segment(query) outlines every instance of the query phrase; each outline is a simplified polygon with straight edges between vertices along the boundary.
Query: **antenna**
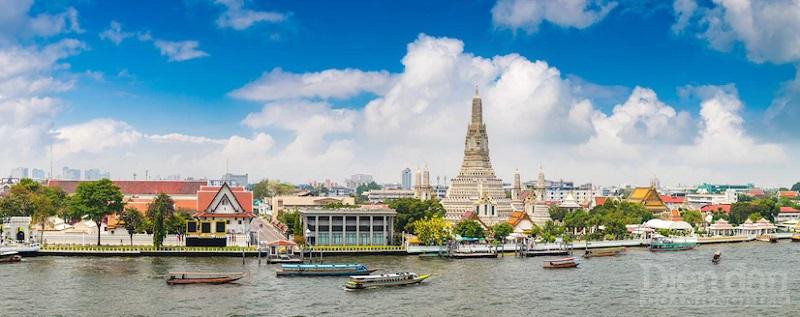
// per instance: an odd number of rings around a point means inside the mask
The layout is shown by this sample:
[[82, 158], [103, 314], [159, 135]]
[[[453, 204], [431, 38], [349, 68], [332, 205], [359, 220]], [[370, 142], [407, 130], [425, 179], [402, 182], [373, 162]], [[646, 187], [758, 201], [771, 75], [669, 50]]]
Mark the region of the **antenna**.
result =
[[49, 174], [50, 179], [52, 179], [54, 178], [53, 171], [53, 144], [51, 139], [50, 150], [50, 176]]

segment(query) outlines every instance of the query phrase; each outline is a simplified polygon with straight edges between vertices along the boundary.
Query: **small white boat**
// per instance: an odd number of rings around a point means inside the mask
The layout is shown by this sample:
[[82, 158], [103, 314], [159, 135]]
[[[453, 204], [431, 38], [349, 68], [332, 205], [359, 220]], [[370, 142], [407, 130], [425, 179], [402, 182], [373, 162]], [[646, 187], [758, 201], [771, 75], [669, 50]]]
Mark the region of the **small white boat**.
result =
[[402, 272], [400, 273], [382, 274], [378, 275], [356, 276], [351, 276], [351, 280], [345, 284], [345, 288], [349, 290], [356, 290], [361, 289], [383, 287], [408, 285], [420, 283], [429, 277], [430, 277], [430, 274], [419, 275], [412, 272]]

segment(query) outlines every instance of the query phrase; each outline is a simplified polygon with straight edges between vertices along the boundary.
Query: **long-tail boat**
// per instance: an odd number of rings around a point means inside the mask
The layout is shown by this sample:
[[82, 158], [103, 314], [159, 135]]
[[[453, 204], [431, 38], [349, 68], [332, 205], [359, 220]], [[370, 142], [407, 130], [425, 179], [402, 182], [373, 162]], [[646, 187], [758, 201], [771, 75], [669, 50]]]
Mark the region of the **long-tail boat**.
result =
[[575, 268], [580, 264], [574, 260], [576, 259], [572, 257], [567, 257], [569, 258], [564, 258], [552, 260], [547, 260], [543, 262], [543, 267], [548, 269], [567, 268]]
[[589, 249], [585, 250], [584, 258], [597, 257], [601, 257], [616, 256], [622, 254], [626, 249], [622, 247], [616, 247], [614, 248]]
[[762, 235], [757, 235], [755, 239], [759, 241], [766, 242], [777, 243], [778, 241], [777, 237], [775, 235], [769, 234], [766, 234]]
[[244, 277], [247, 274], [243, 272], [215, 273], [196, 272], [170, 272], [166, 283], [170, 285], [195, 284], [223, 284], [236, 281]]
[[797, 233], [791, 236], [791, 241], [794, 242], [800, 242], [800, 233]]
[[19, 255], [18, 252], [12, 251], [8, 252], [4, 252], [0, 254], [0, 263], [10, 263], [19, 262], [22, 260], [22, 256]]
[[343, 276], [368, 275], [376, 271], [376, 269], [369, 269], [365, 264], [283, 264], [281, 270], [276, 272], [276, 276]]
[[382, 274], [378, 275], [356, 276], [351, 276], [351, 279], [345, 284], [345, 288], [349, 290], [357, 290], [362, 289], [383, 287], [398, 286], [414, 284], [419, 284], [430, 276], [430, 274], [419, 275], [412, 272], [402, 272], [400, 273]]

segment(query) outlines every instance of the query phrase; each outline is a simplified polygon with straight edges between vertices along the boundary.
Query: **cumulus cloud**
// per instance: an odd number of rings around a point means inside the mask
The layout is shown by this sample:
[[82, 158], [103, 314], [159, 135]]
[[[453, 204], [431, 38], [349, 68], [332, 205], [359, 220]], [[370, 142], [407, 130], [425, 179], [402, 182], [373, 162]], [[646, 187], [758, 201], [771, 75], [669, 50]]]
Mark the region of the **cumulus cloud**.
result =
[[134, 36], [134, 34], [129, 32], [123, 32], [122, 27], [120, 23], [116, 21], [111, 21], [109, 28], [100, 33], [99, 34], [99, 38], [108, 40], [118, 45], [125, 39]]
[[319, 72], [299, 74], [286, 72], [279, 68], [275, 68], [271, 71], [265, 73], [258, 79], [232, 92], [231, 96], [247, 100], [264, 101], [299, 98], [347, 98], [363, 92], [368, 92], [376, 94], [384, 94], [392, 82], [392, 77], [387, 71], [371, 72], [366, 72], [354, 69], [332, 69]]
[[728, 51], [737, 43], [741, 43], [744, 47], [750, 60], [757, 62], [787, 63], [800, 60], [800, 2], [791, 0], [776, 0], [762, 1], [740, 0], [713, 0], [710, 7], [698, 6], [695, 1], [687, 0], [676, 0], [674, 7], [677, 17], [677, 21], [674, 28], [680, 30], [687, 28], [692, 30], [696, 36], [707, 41], [712, 48], [723, 51]]
[[167, 56], [169, 61], [174, 62], [184, 61], [209, 56], [209, 54], [198, 49], [199, 43], [196, 41], [189, 40], [185, 41], [174, 41], [156, 40], [152, 43], [159, 49], [162, 56]]
[[542, 22], [546, 21], [564, 27], [571, 27], [582, 29], [600, 21], [613, 9], [617, 6], [617, 2], [598, 0], [499, 0], [491, 10], [493, 23], [499, 27], [513, 30], [522, 29], [528, 32], [536, 32]]
[[5, 41], [13, 44], [15, 38], [34, 36], [48, 37], [65, 33], [81, 33], [85, 31], [79, 27], [78, 14], [77, 10], [72, 7], [67, 8], [65, 11], [55, 14], [46, 12], [40, 13], [35, 16], [30, 16], [29, 13], [33, 4], [33, 0], [0, 0], [0, 42]]
[[270, 11], [260, 11], [245, 9], [244, 6], [244, 0], [215, 0], [215, 3], [224, 7], [224, 11], [216, 21], [217, 25], [222, 28], [231, 28], [237, 30], [244, 30], [249, 28], [253, 25], [260, 22], [266, 22], [275, 23], [284, 21], [286, 19], [286, 15], [282, 13]]

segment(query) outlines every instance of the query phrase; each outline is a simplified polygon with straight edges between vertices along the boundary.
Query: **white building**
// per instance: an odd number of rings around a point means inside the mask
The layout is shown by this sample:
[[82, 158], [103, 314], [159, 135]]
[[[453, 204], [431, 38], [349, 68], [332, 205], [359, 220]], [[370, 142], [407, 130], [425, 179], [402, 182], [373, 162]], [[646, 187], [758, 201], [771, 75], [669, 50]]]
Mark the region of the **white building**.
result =
[[412, 190], [398, 189], [379, 189], [377, 190], [369, 190], [366, 194], [370, 203], [382, 203], [390, 200], [404, 198], [414, 198], [416, 193]]
[[709, 205], [732, 204], [737, 202], [737, 195], [735, 190], [729, 189], [725, 193], [719, 194], [700, 193], [688, 194], [686, 196], [686, 203], [691, 207], [689, 208], [699, 209], [704, 206]]

